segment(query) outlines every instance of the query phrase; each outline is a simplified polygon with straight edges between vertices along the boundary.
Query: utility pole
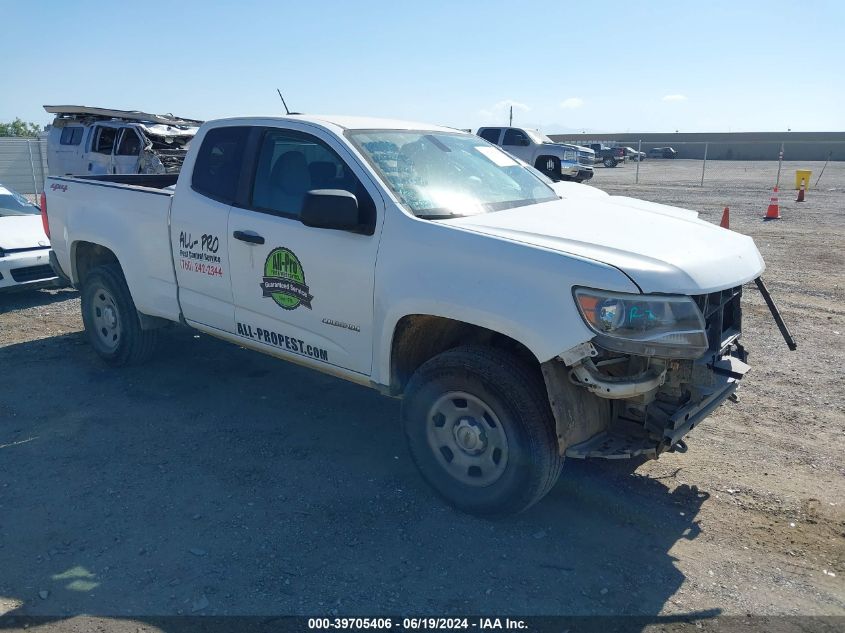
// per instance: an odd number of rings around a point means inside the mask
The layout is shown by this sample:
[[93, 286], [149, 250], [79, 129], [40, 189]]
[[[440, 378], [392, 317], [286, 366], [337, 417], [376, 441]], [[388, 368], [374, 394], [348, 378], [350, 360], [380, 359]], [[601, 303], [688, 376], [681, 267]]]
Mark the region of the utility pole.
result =
[[513, 107], [511, 104], [509, 112], [509, 127], [512, 127], [513, 113]]

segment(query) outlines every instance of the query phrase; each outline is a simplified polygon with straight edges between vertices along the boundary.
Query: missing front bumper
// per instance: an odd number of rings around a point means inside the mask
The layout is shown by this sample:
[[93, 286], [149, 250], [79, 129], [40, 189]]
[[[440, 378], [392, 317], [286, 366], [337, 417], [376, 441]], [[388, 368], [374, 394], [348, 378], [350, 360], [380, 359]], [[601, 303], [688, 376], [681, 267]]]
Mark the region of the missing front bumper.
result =
[[665, 381], [650, 394], [627, 400], [612, 400], [573, 384], [560, 382], [567, 370], [562, 362], [544, 364], [544, 373], [557, 426], [560, 450], [569, 457], [617, 459], [641, 456], [656, 456], [671, 449], [736, 391], [740, 380], [750, 368], [745, 362], [747, 354], [739, 344], [732, 344], [721, 356], [712, 355], [695, 361], [670, 361]]

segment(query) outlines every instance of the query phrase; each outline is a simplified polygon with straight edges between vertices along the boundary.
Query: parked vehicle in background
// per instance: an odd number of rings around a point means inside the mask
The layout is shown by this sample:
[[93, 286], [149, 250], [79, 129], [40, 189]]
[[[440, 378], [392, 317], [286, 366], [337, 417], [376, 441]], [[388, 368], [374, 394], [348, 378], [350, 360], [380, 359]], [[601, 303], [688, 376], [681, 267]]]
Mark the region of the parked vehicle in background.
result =
[[[742, 285], [761, 276], [765, 265], [752, 239], [700, 219], [694, 211], [607, 194], [581, 184], [557, 182], [557, 190], [498, 147], [450, 128], [368, 118], [293, 116], [218, 120], [202, 126], [179, 175], [49, 177], [44, 210], [57, 264], [81, 290], [82, 319], [89, 342], [103, 361], [116, 366], [141, 362], [153, 354], [159, 327], [179, 322], [241, 346], [288, 360], [402, 398], [402, 423], [411, 454], [425, 479], [448, 501], [464, 511], [483, 514], [515, 513], [528, 508], [552, 489], [566, 457], [612, 459], [686, 450], [683, 437], [733, 394], [749, 366], [740, 338]], [[284, 384], [273, 395], [284, 400]]]
[[0, 292], [17, 289], [41, 287], [54, 284], [57, 278], [49, 263], [50, 243], [43, 226], [39, 207], [33, 204], [16, 192], [0, 185]]
[[655, 148], [648, 149], [648, 158], [659, 158], [672, 159], [676, 157], [677, 153], [672, 147], [659, 147]]
[[594, 154], [591, 150], [570, 144], [556, 143], [543, 134], [534, 130], [510, 127], [482, 127], [477, 130], [477, 135], [492, 143], [501, 147], [515, 157], [533, 166], [554, 181], [567, 180], [581, 182], [591, 179], [593, 175]]
[[610, 147], [598, 143], [588, 145], [595, 153], [597, 163], [601, 163], [606, 167], [610, 168], [615, 167], [620, 163], [624, 163], [626, 157], [626, 153], [624, 149], [620, 147]]
[[646, 152], [639, 152], [635, 149], [629, 146], [624, 146], [622, 149], [624, 150], [626, 158], [633, 161], [640, 161], [646, 158]]
[[56, 115], [48, 134], [47, 151], [48, 169], [51, 175], [150, 174], [179, 173], [190, 142], [202, 121], [164, 115], [78, 106], [43, 106], [47, 112]]

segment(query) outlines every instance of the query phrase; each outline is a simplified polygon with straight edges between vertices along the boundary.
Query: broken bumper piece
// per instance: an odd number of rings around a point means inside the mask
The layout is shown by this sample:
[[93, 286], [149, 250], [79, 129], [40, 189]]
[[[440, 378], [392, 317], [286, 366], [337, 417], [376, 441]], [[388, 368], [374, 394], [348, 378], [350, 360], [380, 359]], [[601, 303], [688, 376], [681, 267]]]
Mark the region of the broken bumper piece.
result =
[[[668, 372], [666, 388], [662, 384], [653, 398], [646, 404], [633, 401], [620, 401], [607, 427], [585, 440], [566, 446], [565, 455], [572, 458], [594, 458], [617, 459], [645, 456], [655, 457], [661, 453], [674, 447], [693, 429], [737, 390], [739, 381], [750, 368], [745, 362], [746, 355], [739, 345], [735, 349], [720, 357], [710, 356]], [[679, 392], [689, 393], [689, 397], [680, 402], [670, 396]], [[673, 372], [683, 372], [684, 379], [672, 380]]]

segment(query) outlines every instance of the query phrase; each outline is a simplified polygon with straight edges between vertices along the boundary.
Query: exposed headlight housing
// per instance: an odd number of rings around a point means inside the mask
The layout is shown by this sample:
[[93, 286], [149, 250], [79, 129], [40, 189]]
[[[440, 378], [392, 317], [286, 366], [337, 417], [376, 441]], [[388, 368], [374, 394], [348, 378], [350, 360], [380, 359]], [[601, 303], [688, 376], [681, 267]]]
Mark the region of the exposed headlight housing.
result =
[[694, 359], [700, 357], [708, 348], [705, 322], [701, 312], [691, 297], [672, 295], [649, 295], [620, 293], [584, 288], [575, 288], [574, 295], [581, 314], [587, 324], [596, 334], [596, 343], [609, 350], [651, 357]]

